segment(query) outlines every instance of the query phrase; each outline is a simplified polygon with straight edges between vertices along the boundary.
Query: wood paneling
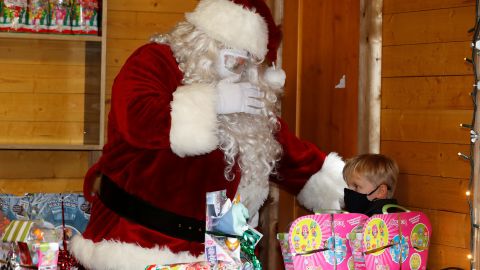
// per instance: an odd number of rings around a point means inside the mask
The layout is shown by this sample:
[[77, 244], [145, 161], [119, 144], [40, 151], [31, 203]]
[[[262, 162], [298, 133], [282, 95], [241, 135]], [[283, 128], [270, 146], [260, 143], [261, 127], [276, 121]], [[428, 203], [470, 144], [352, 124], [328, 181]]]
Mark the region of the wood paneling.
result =
[[76, 65], [85, 66], [85, 42], [67, 41], [43, 40], [15, 39], [1, 39], [0, 46], [0, 62], [3, 65], [22, 64], [35, 65]]
[[468, 110], [472, 109], [472, 99], [469, 94], [472, 90], [473, 80], [472, 76], [448, 76], [426, 77], [404, 77], [382, 78], [382, 109], [401, 109], [408, 110], [412, 109], [429, 110], [433, 109], [438, 110]]
[[34, 179], [16, 179], [13, 181], [10, 179], [0, 179], [0, 193], [3, 193], [21, 195], [27, 193], [67, 193], [71, 192], [76, 193], [81, 193], [83, 188], [83, 178], [36, 178]]
[[469, 134], [469, 130], [459, 126], [459, 123], [470, 123], [472, 119], [472, 110], [389, 110], [383, 109], [381, 116], [381, 128], [382, 140], [399, 141], [431, 142], [438, 143], [445, 143], [468, 144], [470, 143], [468, 139]]
[[[398, 164], [402, 173], [415, 174], [413, 175], [435, 176], [464, 179], [469, 177], [469, 163], [457, 156], [457, 152], [469, 153], [469, 145], [434, 143], [408, 142], [390, 141], [381, 141], [381, 152], [393, 158]], [[398, 188], [402, 188], [400, 184]]]
[[447, 43], [419, 44], [415, 45], [410, 45], [388, 46], [383, 48], [382, 77], [420, 76], [458, 75], [472, 75], [472, 68], [470, 64], [466, 63], [463, 59], [471, 55], [470, 42], [449, 42]]
[[27, 151], [5, 150], [0, 152], [0, 164], [3, 164], [0, 168], [0, 179], [27, 179], [60, 178], [82, 178], [86, 172], [88, 160], [88, 152], [84, 151]]
[[475, 17], [475, 0], [384, 0], [383, 35], [381, 142], [381, 152], [392, 157], [398, 162], [401, 173], [396, 193], [399, 203], [426, 213], [429, 217], [433, 226], [428, 269], [441, 269], [447, 267], [455, 267], [470, 268], [466, 256], [469, 252], [470, 236], [470, 216], [465, 193], [468, 188], [470, 172], [469, 162], [458, 157], [458, 151], [469, 155], [469, 130], [459, 127], [459, 123], [470, 123], [472, 119], [472, 102], [469, 94], [472, 90], [473, 78], [471, 65], [462, 60], [471, 55], [470, 41], [472, 36], [466, 31], [473, 26]]
[[141, 39], [148, 43], [148, 39], [155, 33], [161, 33], [169, 31], [177, 22], [184, 18], [184, 15], [180, 13], [155, 13], [143, 12], [121, 11], [115, 11], [111, 10], [108, 14], [109, 19], [108, 22], [108, 31], [107, 36], [109, 40], [109, 43], [114, 42], [110, 39]]
[[164, 13], [183, 13], [187, 11], [193, 10], [199, 0], [178, 0], [174, 1], [168, 0], [138, 0], [134, 1], [126, 0], [115, 0], [109, 2], [108, 5], [109, 10], [124, 11], [130, 12], [135, 11], [150, 12], [163, 14]]
[[[441, 9], [417, 12], [390, 14], [384, 15], [383, 20], [383, 46], [391, 45], [444, 42], [457, 41], [466, 41], [471, 40], [471, 35], [467, 31], [474, 23], [474, 18], [475, 6], [464, 7], [448, 9]], [[460, 31], [461, 28], [465, 31]]]
[[465, 193], [468, 189], [468, 179], [449, 178], [430, 176], [426, 176], [406, 174], [401, 174], [398, 181], [398, 188], [395, 193], [395, 196], [398, 200], [400, 204], [409, 207], [417, 207], [427, 209], [434, 209], [462, 213], [468, 213], [468, 205], [465, 197]]
[[23, 64], [19, 65], [11, 65], [7, 68], [0, 70], [0, 92], [13, 92], [18, 93], [22, 92], [45, 93], [84, 93], [85, 68], [81, 66], [55, 65], [44, 65], [40, 68], [36, 65]]
[[[299, 90], [300, 96], [299, 109], [300, 137], [316, 143], [324, 151], [335, 151], [346, 157], [354, 155], [357, 151], [357, 144], [358, 72], [358, 54], [359, 46], [358, 42], [353, 43], [350, 41], [359, 39], [359, 1], [328, 1], [304, 0], [301, 12], [301, 42], [300, 75], [301, 85]], [[336, 88], [336, 87], [345, 75], [345, 88]]]
[[465, 6], [475, 6], [475, 0], [384, 0], [384, 14], [396, 13], [403, 12], [408, 12], [425, 10], [440, 9], [446, 9]]
[[469, 250], [461, 248], [452, 247], [443, 245], [437, 245], [435, 244], [430, 246], [429, 250], [428, 269], [440, 269], [448, 267], [459, 267], [462, 269], [470, 269], [470, 265], [467, 256], [469, 254]]

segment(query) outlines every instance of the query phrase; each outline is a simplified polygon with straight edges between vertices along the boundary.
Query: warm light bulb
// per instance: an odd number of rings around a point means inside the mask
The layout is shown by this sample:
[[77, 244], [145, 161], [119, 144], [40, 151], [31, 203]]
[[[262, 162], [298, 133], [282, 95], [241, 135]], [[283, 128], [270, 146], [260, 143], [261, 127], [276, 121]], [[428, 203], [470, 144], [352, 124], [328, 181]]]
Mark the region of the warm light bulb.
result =
[[468, 254], [467, 257], [470, 261], [472, 259], [472, 255], [470, 254]]
[[466, 196], [470, 196], [471, 192], [470, 194], [470, 191], [466, 191]]

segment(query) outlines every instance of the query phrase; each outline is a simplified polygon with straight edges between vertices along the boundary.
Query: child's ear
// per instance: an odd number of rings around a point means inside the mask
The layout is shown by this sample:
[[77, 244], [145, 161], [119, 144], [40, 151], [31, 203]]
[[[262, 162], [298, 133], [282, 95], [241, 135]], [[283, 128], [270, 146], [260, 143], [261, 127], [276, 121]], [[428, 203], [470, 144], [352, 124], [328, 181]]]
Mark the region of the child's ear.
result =
[[388, 197], [388, 186], [385, 184], [381, 184], [378, 189], [377, 198], [378, 199], [387, 199]]

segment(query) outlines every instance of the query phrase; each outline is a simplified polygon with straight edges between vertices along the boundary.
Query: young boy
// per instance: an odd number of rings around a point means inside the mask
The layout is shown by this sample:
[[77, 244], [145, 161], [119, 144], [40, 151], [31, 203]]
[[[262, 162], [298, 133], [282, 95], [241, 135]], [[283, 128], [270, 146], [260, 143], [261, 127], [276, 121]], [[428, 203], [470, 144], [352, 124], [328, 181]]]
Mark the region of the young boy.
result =
[[392, 159], [380, 154], [362, 154], [347, 161], [343, 170], [343, 175], [348, 187], [344, 191], [345, 210], [354, 213], [362, 213], [369, 216], [376, 214], [381, 214], [383, 206], [387, 204], [397, 204], [396, 200], [392, 198], [395, 188], [399, 172], [398, 166]]

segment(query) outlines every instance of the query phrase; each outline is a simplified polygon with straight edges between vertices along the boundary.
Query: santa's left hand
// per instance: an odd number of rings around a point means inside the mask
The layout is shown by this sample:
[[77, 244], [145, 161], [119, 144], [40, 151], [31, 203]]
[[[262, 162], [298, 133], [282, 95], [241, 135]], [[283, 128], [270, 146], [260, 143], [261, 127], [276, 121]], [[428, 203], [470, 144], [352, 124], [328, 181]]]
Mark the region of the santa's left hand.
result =
[[220, 81], [216, 87], [218, 93], [217, 112], [219, 114], [227, 114], [243, 112], [243, 113], [256, 114], [261, 114], [265, 106], [263, 102], [258, 99], [263, 97], [263, 93], [259, 89], [258, 87], [250, 83], [246, 82], [235, 83], [226, 81]]

